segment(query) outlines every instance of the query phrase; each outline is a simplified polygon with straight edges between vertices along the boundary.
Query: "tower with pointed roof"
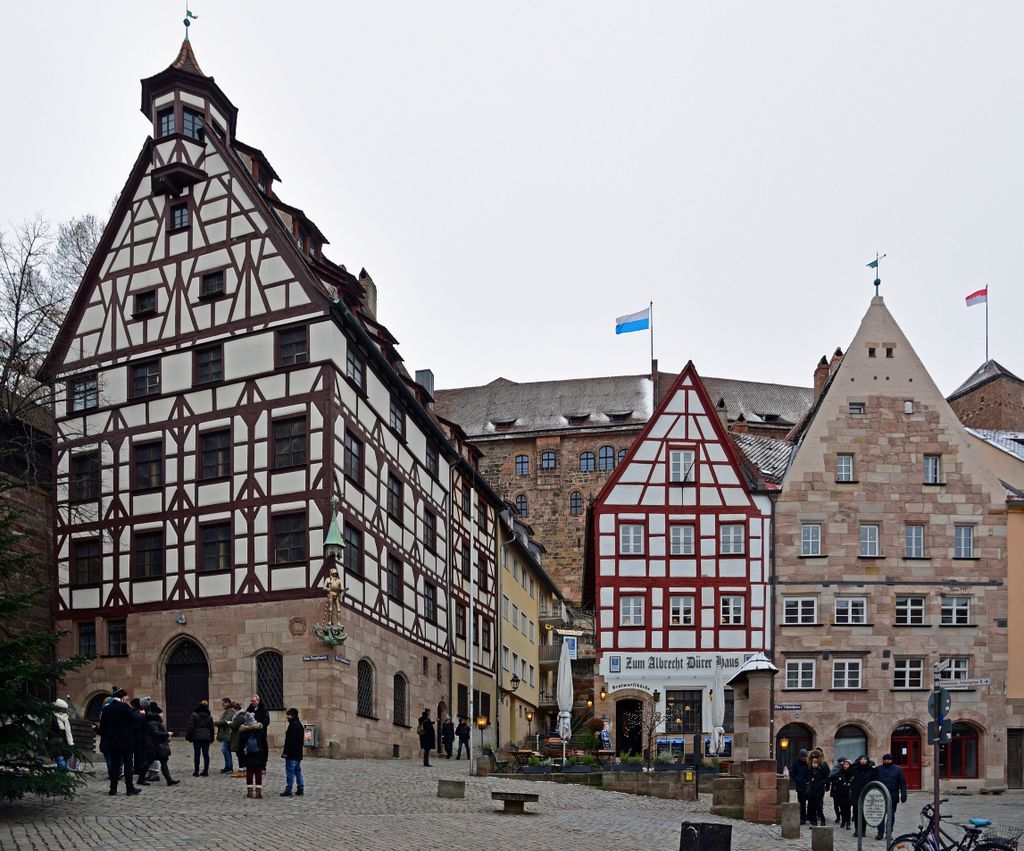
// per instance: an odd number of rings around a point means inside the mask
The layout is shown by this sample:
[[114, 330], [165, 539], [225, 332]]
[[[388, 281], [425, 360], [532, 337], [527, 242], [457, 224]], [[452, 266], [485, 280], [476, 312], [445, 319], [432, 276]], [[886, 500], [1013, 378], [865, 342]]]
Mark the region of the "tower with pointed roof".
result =
[[[193, 704], [213, 693], [259, 694], [274, 713], [296, 705], [332, 752], [381, 756], [417, 750], [411, 720], [424, 704], [446, 713], [465, 692], [472, 657], [475, 680], [467, 715], [495, 713], [497, 514], [505, 506], [475, 470], [476, 457], [430, 411], [431, 393], [404, 370], [395, 338], [376, 316], [375, 286], [365, 271], [358, 279], [323, 254], [327, 240], [306, 213], [278, 197], [276, 173], [261, 150], [237, 139], [237, 110], [185, 41], [171, 66], [142, 81], [141, 109], [151, 127], [43, 370], [61, 388], [55, 401], [56, 511], [54, 593], [57, 624], [70, 632], [61, 653], [98, 646], [102, 659], [68, 678], [67, 687], [78, 706], [100, 701], [112, 682], [155, 697], [168, 708], [169, 727], [181, 726]], [[338, 566], [348, 590], [343, 601], [348, 639], [343, 649], [325, 648], [310, 631], [323, 612], [323, 584], [330, 566], [323, 545], [336, 495], [345, 551]]]
[[[833, 759], [892, 751], [912, 788], [929, 788], [935, 768], [927, 738], [927, 702], [935, 665], [941, 664], [946, 687], [952, 690], [953, 742], [943, 750], [943, 787], [996, 788], [1006, 785], [1007, 526], [1005, 490], [980, 457], [883, 300], [874, 296], [855, 336], [806, 417], [792, 433], [796, 447], [775, 506], [775, 645], [777, 664], [775, 735], [780, 764], [800, 747], [821, 746]], [[991, 686], [970, 689], [956, 683], [971, 678], [991, 678]]]

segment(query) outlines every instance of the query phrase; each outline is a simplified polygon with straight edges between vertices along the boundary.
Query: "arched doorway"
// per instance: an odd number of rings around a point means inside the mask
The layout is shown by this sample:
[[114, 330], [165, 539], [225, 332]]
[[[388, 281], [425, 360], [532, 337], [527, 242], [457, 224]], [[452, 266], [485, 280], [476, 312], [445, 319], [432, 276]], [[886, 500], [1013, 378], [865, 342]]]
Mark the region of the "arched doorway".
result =
[[854, 763], [860, 756], [868, 753], [868, 738], [866, 733], [860, 726], [852, 724], [840, 726], [835, 735], [833, 753], [833, 764], [837, 764], [840, 760], [845, 758]]
[[954, 722], [952, 726], [952, 738], [951, 743], [940, 748], [940, 776], [944, 779], [977, 779], [979, 775], [979, 730], [968, 722]]
[[177, 645], [167, 660], [165, 671], [166, 725], [168, 730], [181, 733], [184, 729], [191, 713], [201, 700], [208, 699], [209, 669], [205, 655], [200, 647], [193, 641], [186, 639]]
[[88, 721], [98, 722], [106, 699], [109, 695], [106, 693], [102, 692], [93, 696], [88, 702], [85, 708], [84, 716]]
[[894, 757], [894, 763], [901, 766], [909, 789], [920, 789], [922, 784], [921, 769], [921, 736], [919, 731], [910, 724], [899, 725], [893, 732], [891, 739], [891, 751]]
[[436, 737], [436, 747], [438, 754], [444, 755], [444, 747], [441, 738], [441, 729], [442, 725], [448, 716], [448, 710], [445, 701], [441, 701], [437, 704], [436, 713], [436, 727], [435, 731]]
[[815, 735], [812, 730], [804, 724], [796, 723], [790, 723], [783, 727], [776, 736], [776, 753], [779, 773], [789, 769], [798, 757], [800, 749], [812, 750]]
[[642, 708], [641, 701], [636, 699], [621, 699], [616, 702], [616, 738], [615, 742], [616, 750], [619, 755], [642, 755], [643, 747], [642, 725], [640, 716]]

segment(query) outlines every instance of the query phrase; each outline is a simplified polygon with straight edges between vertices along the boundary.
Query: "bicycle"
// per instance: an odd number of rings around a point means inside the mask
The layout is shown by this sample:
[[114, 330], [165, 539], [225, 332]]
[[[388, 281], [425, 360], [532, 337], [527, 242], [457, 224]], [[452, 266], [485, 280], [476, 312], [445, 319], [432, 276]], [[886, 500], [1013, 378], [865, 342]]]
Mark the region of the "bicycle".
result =
[[[934, 805], [930, 803], [921, 810], [922, 822], [917, 831], [895, 837], [887, 847], [887, 851], [1017, 851], [1019, 838], [1024, 834], [1024, 828], [993, 824], [990, 820], [974, 818], [968, 819], [966, 824], [958, 825], [965, 834], [958, 840], [943, 828], [940, 819], [939, 828], [939, 841], [937, 845], [934, 829]], [[949, 799], [941, 799], [939, 804], [946, 803]]]

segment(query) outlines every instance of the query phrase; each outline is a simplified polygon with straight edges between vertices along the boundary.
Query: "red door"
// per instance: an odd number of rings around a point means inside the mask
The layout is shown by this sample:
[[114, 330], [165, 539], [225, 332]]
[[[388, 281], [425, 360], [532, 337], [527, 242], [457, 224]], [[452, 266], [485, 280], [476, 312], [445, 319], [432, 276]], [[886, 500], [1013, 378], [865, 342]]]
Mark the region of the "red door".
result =
[[891, 751], [894, 757], [894, 762], [902, 768], [909, 789], [921, 789], [921, 738], [916, 729], [908, 725], [902, 725], [893, 732], [891, 743]]

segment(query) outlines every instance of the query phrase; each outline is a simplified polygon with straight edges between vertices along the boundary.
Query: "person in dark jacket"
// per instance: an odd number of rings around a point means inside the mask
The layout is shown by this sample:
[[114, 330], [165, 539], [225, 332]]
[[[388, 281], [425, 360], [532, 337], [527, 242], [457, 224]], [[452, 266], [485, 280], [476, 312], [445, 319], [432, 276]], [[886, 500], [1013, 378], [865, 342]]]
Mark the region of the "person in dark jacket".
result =
[[429, 768], [429, 754], [436, 744], [436, 738], [434, 725], [429, 716], [429, 709], [425, 707], [420, 717], [417, 729], [420, 747], [423, 752], [423, 765]]
[[246, 711], [253, 713], [255, 720], [262, 724], [265, 730], [269, 727], [270, 721], [269, 711], [265, 708], [259, 695], [253, 693], [249, 707]]
[[[898, 803], [907, 803], [907, 786], [904, 774], [901, 767], [895, 764], [891, 753], [885, 753], [882, 758], [882, 765], [876, 769], [877, 779], [885, 785], [891, 798], [892, 809], [889, 815], [889, 824], [890, 830], [894, 821]], [[882, 839], [886, 828], [885, 822], [879, 825], [876, 840]]]
[[145, 713], [139, 698], [132, 698], [129, 703], [133, 711], [133, 766], [138, 778], [135, 783], [140, 786], [150, 785], [147, 779], [149, 765], [153, 761], [153, 757], [145, 727], [146, 723]]
[[440, 732], [441, 740], [447, 759], [451, 759], [455, 734], [455, 730], [454, 723], [449, 715], [441, 725]]
[[[193, 776], [208, 776], [210, 758], [209, 753], [210, 744], [214, 739], [214, 722], [205, 699], [199, 704], [191, 715], [186, 726], [186, 740], [193, 744], [194, 754], [194, 769]], [[200, 754], [203, 758], [203, 769], [200, 773]]]
[[169, 740], [170, 734], [164, 726], [161, 707], [156, 702], [150, 702], [145, 711], [145, 728], [149, 746], [149, 752], [153, 754], [150, 759], [159, 761], [161, 772], [168, 786], [177, 785], [181, 781], [172, 779], [169, 770], [168, 763], [171, 753]]
[[110, 786], [109, 795], [116, 795], [120, 777], [123, 770], [127, 795], [135, 795], [141, 792], [133, 783], [134, 732], [135, 714], [133, 708], [123, 699], [127, 697], [127, 692], [123, 689], [115, 689], [113, 693], [114, 699], [102, 710], [100, 723], [106, 737], [111, 760], [109, 774]]
[[796, 760], [790, 768], [790, 779], [797, 793], [800, 813], [800, 824], [804, 826], [807, 822], [807, 775], [810, 767], [808, 763], [808, 753], [806, 749], [801, 749]]
[[459, 742], [456, 758], [457, 760], [461, 759], [461, 755], [464, 747], [467, 755], [467, 759], [470, 759], [470, 747], [471, 731], [464, 716], [460, 716], [458, 727], [454, 730]]
[[[862, 754], [852, 768], [852, 777], [850, 789], [851, 806], [856, 809], [862, 791], [869, 782], [878, 779], [877, 771], [867, 756]], [[855, 823], [855, 837], [862, 836]]]
[[829, 784], [829, 769], [816, 750], [810, 759], [810, 767], [807, 774], [807, 802], [808, 818], [811, 825], [826, 826], [823, 808], [823, 800]]
[[240, 735], [240, 746], [245, 754], [245, 761], [248, 798], [262, 798], [262, 785], [263, 773], [268, 760], [267, 728], [257, 720], [254, 712], [245, 712], [244, 720], [239, 729]]
[[230, 698], [224, 697], [222, 701], [222, 715], [216, 724], [217, 728], [217, 740], [220, 745], [225, 764], [220, 773], [224, 774], [233, 773], [233, 763], [231, 742], [232, 734], [231, 723], [235, 714], [234, 703]]
[[304, 796], [304, 780], [301, 768], [304, 750], [304, 728], [299, 719], [298, 709], [291, 708], [286, 711], [286, 717], [288, 722], [282, 756], [285, 760], [286, 780], [286, 789], [281, 793], [282, 797], [292, 797], [293, 778], [295, 783], [295, 796]]
[[245, 720], [245, 713], [240, 704], [235, 703], [235, 714], [232, 719], [231, 726], [232, 732], [231, 747], [238, 761], [238, 769], [232, 773], [232, 777], [245, 777], [245, 737], [241, 736], [240, 729]]
[[853, 777], [852, 767], [849, 759], [843, 758], [830, 776], [830, 792], [835, 809], [839, 813], [840, 825], [842, 829], [850, 829], [851, 818], [850, 788]]

